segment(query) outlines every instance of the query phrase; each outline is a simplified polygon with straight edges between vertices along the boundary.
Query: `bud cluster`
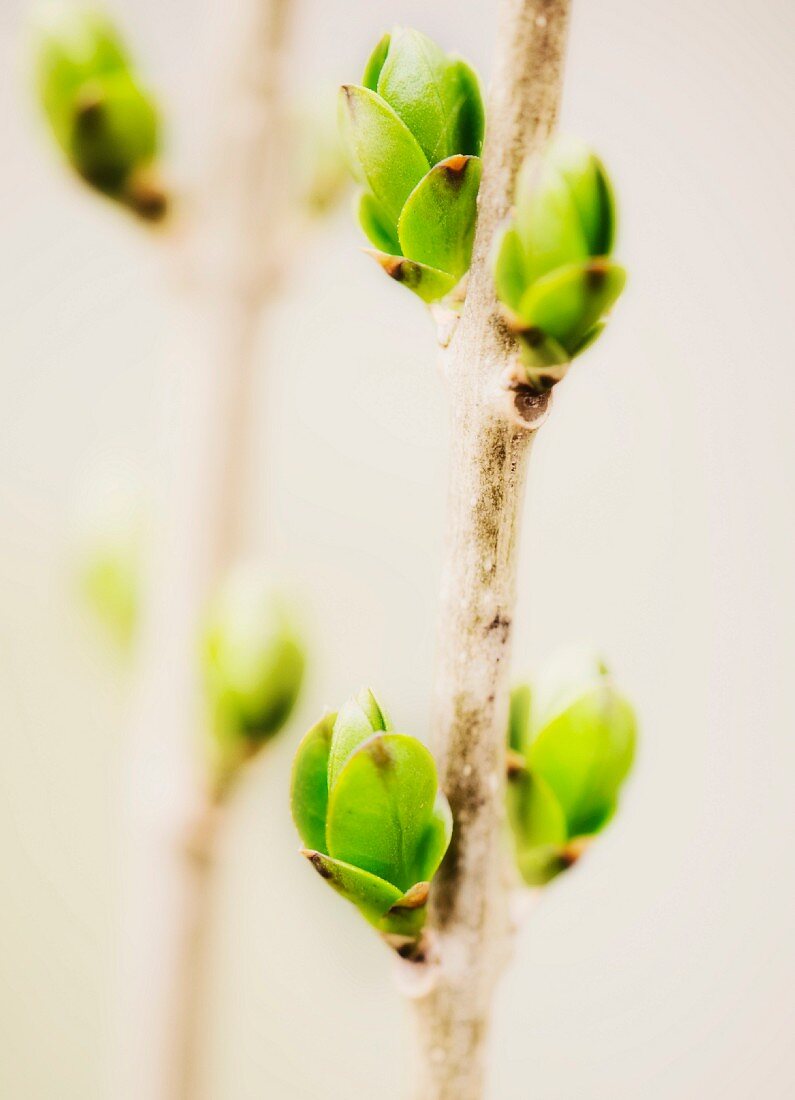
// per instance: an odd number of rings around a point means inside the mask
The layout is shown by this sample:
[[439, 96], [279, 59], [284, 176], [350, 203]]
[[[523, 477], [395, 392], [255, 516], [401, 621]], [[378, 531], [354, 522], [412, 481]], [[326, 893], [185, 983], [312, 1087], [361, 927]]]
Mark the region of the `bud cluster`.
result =
[[633, 708], [616, 689], [603, 664], [591, 655], [567, 653], [543, 669], [533, 687], [523, 686], [514, 690], [511, 702], [508, 807], [519, 870], [527, 885], [542, 885], [574, 863], [590, 839], [604, 829], [616, 810], [619, 791], [632, 765], [636, 740], [636, 722]]
[[439, 789], [435, 761], [422, 742], [409, 735], [397, 733], [371, 690], [363, 689], [336, 713], [325, 716], [307, 733], [299, 747], [293, 767], [291, 799], [293, 817], [304, 844], [304, 853], [323, 879], [358, 908], [365, 918], [398, 950], [406, 950], [417, 941], [426, 917], [429, 885], [449, 845], [453, 826], [449, 805]]
[[603, 319], [619, 296], [625, 284], [626, 272], [609, 258], [614, 244], [616, 220], [615, 203], [610, 181], [600, 160], [585, 146], [570, 139], [556, 139], [539, 165], [528, 160], [519, 176], [514, 214], [498, 241], [494, 265], [495, 287], [508, 325], [520, 343], [527, 384], [543, 393], [564, 376], [571, 362], [597, 339], [606, 324]]
[[133, 209], [140, 216], [154, 221], [164, 215], [167, 201], [151, 170], [158, 152], [160, 125], [156, 103], [143, 86], [118, 33], [108, 18], [94, 7], [68, 3], [49, 3], [42, 6], [35, 27], [34, 43], [37, 85], [40, 102], [55, 138], [72, 167], [93, 188]]
[[375, 249], [373, 256], [390, 276], [405, 285], [429, 304], [447, 297], [469, 269], [476, 218], [484, 119], [478, 76], [462, 59], [445, 54], [433, 41], [415, 30], [399, 28], [381, 38], [367, 64], [361, 85], [343, 85], [340, 100], [340, 124], [353, 175], [364, 188], [359, 201], [359, 222]]

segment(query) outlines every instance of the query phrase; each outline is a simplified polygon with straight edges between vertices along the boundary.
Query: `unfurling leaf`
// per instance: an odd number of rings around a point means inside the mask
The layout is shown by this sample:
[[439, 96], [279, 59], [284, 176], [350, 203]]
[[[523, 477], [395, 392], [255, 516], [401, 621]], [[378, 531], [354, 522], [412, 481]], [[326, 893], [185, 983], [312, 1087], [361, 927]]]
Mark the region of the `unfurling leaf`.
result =
[[494, 262], [495, 288], [508, 324], [518, 338], [529, 387], [541, 391], [548, 389], [564, 375], [572, 360], [593, 343], [604, 329], [604, 319], [622, 291], [627, 277], [623, 269], [608, 259], [614, 244], [616, 220], [615, 204], [610, 181], [600, 160], [586, 147], [570, 139], [557, 139], [539, 164], [526, 162], [518, 181], [514, 215], [497, 240]]
[[348, 85], [341, 89], [340, 108], [341, 127], [349, 150], [359, 167], [363, 178], [371, 192], [391, 218], [396, 221], [408, 196], [428, 170], [429, 165], [418, 143], [405, 124], [388, 104], [376, 94], [365, 88]]
[[361, 86], [344, 86], [340, 102], [340, 123], [353, 174], [365, 188], [359, 207], [359, 221], [372, 244], [379, 250], [382, 268], [430, 304], [447, 297], [469, 268], [476, 218], [484, 119], [478, 78], [463, 60], [444, 54], [436, 44], [415, 30], [400, 28], [380, 39], [368, 61]]
[[428, 37], [413, 29], [399, 28], [392, 33], [378, 78], [377, 92], [397, 113], [416, 137], [430, 163], [435, 164], [452, 155], [479, 155], [482, 143], [482, 117], [478, 126], [477, 109], [481, 102], [479, 87], [471, 69], [458, 59], [447, 55]]
[[298, 748], [293, 769], [291, 801], [294, 820], [306, 847], [304, 853], [321, 876], [353, 903], [380, 932], [399, 939], [416, 939], [424, 924], [429, 885], [448, 847], [452, 831], [452, 819], [447, 801], [439, 790], [435, 763], [429, 751], [416, 738], [393, 731], [389, 720], [373, 693], [364, 688], [334, 715], [326, 716], [309, 731]]
[[636, 740], [636, 720], [632, 707], [616, 689], [601, 661], [580, 652], [563, 656], [545, 668], [532, 688], [516, 688], [512, 704], [508, 743], [523, 765], [512, 769], [508, 786], [508, 809], [515, 840], [517, 860], [522, 875], [529, 884], [541, 885], [575, 862], [585, 840], [602, 831], [614, 813], [622, 785], [632, 765]]
[[414, 189], [403, 207], [398, 224], [398, 234], [402, 253], [424, 264], [450, 274], [458, 280], [469, 268], [476, 221], [476, 203], [481, 174], [481, 163], [479, 157], [456, 155], [436, 164]]

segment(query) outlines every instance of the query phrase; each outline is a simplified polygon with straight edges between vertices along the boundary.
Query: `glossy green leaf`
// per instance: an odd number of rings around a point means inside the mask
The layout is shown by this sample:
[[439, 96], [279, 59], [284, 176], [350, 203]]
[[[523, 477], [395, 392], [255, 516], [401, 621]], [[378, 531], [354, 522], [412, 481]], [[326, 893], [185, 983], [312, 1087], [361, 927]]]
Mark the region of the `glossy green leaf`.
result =
[[302, 840], [306, 847], [327, 855], [326, 834], [326, 823], [328, 800], [328, 768], [332, 737], [336, 714], [332, 713], [326, 715], [308, 731], [300, 743], [294, 760], [291, 781], [291, 809], [293, 818]]
[[303, 853], [321, 877], [336, 891], [357, 907], [370, 922], [378, 926], [384, 916], [401, 898], [402, 892], [389, 883], [359, 867], [331, 857], [321, 852], [308, 850]]
[[419, 880], [430, 881], [436, 872], [449, 846], [453, 829], [452, 813], [448, 801], [440, 790], [436, 796], [430, 821], [418, 845], [416, 870]]
[[391, 35], [387, 32], [377, 43], [367, 62], [362, 81], [363, 86], [375, 92], [378, 90], [378, 81], [390, 47]]
[[332, 788], [350, 754], [362, 743], [375, 733], [389, 730], [391, 725], [371, 690], [363, 688], [343, 705], [338, 713], [334, 726], [333, 739], [328, 764], [328, 787]]
[[400, 245], [395, 224], [389, 217], [387, 213], [370, 192], [366, 191], [361, 194], [358, 207], [358, 216], [361, 227], [372, 244], [381, 252], [392, 255], [400, 254]]
[[569, 354], [578, 346], [587, 332], [608, 312], [619, 296], [625, 284], [626, 276], [624, 269], [608, 260], [597, 259], [564, 267], [554, 271], [533, 283], [522, 298], [518, 312], [524, 324], [559, 342]]
[[452, 156], [455, 152], [469, 155], [480, 156], [482, 151], [485, 123], [485, 114], [479, 78], [473, 68], [462, 59], [453, 59], [459, 91], [458, 109], [450, 112], [454, 120], [450, 128], [448, 144]]
[[326, 833], [329, 853], [335, 858], [362, 868], [405, 891], [423, 877], [420, 873], [425, 835], [433, 815], [437, 790], [437, 778], [434, 760], [429, 751], [413, 737], [392, 733], [375, 734], [349, 757], [330, 792]]
[[632, 764], [636, 738], [636, 722], [632, 707], [615, 689], [607, 678], [602, 677], [536, 732], [529, 754], [530, 769], [547, 783], [565, 812], [570, 837], [591, 834], [601, 828], [612, 813], [620, 786]]
[[480, 158], [457, 155], [442, 161], [429, 171], [407, 199], [398, 223], [398, 233], [404, 257], [453, 275], [457, 282], [469, 268], [477, 214], [477, 197], [481, 174]]
[[429, 169], [428, 161], [412, 133], [389, 105], [378, 95], [367, 88], [347, 85], [341, 89], [340, 108], [340, 123], [345, 143], [360, 171], [360, 175], [388, 215], [396, 222], [407, 198], [416, 185]]
[[455, 277], [447, 273], [421, 263], [398, 256], [392, 256], [376, 251], [369, 251], [374, 259], [391, 278], [405, 286], [416, 294], [428, 304], [442, 300], [455, 286], [457, 281]]
[[[378, 92], [394, 109], [417, 139], [431, 165], [454, 154], [479, 154], [482, 135], [482, 123], [479, 87], [471, 69], [457, 59], [450, 58], [428, 37], [413, 29], [399, 28], [393, 32], [386, 57], [378, 79]], [[477, 133], [480, 118], [481, 133]]]

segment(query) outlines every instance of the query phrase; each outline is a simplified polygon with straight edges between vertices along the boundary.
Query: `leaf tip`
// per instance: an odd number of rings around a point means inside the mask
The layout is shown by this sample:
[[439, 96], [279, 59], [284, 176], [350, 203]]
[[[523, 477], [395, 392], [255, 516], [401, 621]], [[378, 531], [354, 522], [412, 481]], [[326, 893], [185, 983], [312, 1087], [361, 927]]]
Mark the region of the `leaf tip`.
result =
[[405, 261], [403, 257], [394, 256], [380, 251], [376, 249], [364, 248], [362, 251], [373, 258], [386, 273], [389, 276], [399, 282], [405, 281], [405, 271], [404, 269]]
[[299, 850], [301, 855], [304, 856], [322, 878], [328, 880], [333, 877], [320, 852], [310, 849], [303, 848]]

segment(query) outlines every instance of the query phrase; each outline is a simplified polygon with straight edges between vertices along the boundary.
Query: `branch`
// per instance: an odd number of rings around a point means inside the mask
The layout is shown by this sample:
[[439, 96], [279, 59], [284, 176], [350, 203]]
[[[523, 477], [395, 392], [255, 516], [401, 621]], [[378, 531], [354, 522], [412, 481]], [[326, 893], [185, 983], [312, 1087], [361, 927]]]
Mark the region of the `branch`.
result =
[[[167, 242], [175, 251], [184, 286], [166, 394], [176, 391], [167, 426], [173, 469], [163, 490], [162, 529], [157, 560], [152, 563], [149, 604], [143, 625], [134, 722], [126, 766], [127, 795], [120, 956], [121, 1002], [113, 1094], [121, 1100], [197, 1096], [196, 1066], [202, 985], [201, 956], [206, 941], [211, 895], [212, 853], [219, 814], [212, 814], [212, 797], [201, 769], [203, 716], [197, 647], [208, 595], [244, 544], [253, 373], [256, 362], [256, 342], [264, 308], [276, 288], [285, 260], [289, 223], [284, 166], [284, 113], [281, 67], [291, 0], [251, 0], [247, 23], [239, 27], [239, 52], [231, 67], [232, 82], [217, 121], [220, 135], [214, 165], [193, 205]], [[185, 858], [191, 842], [204, 824], [205, 859]]]
[[503, 849], [504, 781], [511, 634], [515, 603], [516, 557], [527, 459], [534, 432], [544, 418], [548, 399], [510, 390], [500, 403], [500, 380], [516, 357], [515, 342], [499, 319], [489, 262], [495, 232], [511, 208], [518, 169], [526, 156], [540, 154], [554, 128], [560, 95], [569, 0], [502, 0], [493, 85], [490, 96], [477, 231], [464, 311], [445, 354], [453, 407], [453, 421], [446, 560], [443, 567], [434, 736], [443, 787], [453, 810], [455, 830], [450, 852], [434, 882], [428, 931], [430, 990], [416, 1000], [421, 1075], [416, 1095], [424, 1100], [480, 1100], [484, 1090], [486, 1041], [493, 991], [509, 949], [508, 887]]

